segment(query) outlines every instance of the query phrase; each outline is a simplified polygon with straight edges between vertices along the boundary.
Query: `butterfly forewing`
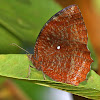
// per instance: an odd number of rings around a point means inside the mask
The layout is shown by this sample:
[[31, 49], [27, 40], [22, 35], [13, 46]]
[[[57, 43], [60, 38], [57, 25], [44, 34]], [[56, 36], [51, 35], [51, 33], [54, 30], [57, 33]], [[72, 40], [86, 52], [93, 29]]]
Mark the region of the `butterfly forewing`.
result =
[[70, 6], [65, 8], [57, 13], [52, 17], [49, 19], [40, 32], [35, 45], [33, 58], [31, 59], [33, 63], [37, 69], [41, 69], [44, 73], [54, 80], [75, 85], [77, 85], [81, 82], [85, 80], [86, 78], [87, 73], [90, 71], [90, 66], [93, 61], [90, 56], [90, 52], [87, 47], [87, 30], [83, 20], [82, 14], [81, 14], [80, 10], [77, 5], [72, 5]]

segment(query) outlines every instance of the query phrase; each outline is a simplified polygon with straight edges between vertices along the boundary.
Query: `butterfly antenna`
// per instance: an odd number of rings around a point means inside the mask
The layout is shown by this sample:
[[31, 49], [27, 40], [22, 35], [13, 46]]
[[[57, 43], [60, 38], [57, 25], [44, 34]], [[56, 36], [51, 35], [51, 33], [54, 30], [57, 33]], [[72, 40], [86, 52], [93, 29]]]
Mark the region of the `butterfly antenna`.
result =
[[24, 51], [29, 54], [30, 54], [28, 51], [21, 47], [16, 44], [17, 43], [13, 43], [10, 45], [16, 46]]

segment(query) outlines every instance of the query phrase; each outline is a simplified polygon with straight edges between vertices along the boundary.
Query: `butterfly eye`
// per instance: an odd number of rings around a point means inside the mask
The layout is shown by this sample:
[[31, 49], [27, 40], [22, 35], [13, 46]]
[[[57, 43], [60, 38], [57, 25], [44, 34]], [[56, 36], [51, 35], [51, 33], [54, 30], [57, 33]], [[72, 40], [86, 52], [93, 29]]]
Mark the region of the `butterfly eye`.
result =
[[62, 48], [59, 46], [57, 46], [58, 51], [60, 49]]

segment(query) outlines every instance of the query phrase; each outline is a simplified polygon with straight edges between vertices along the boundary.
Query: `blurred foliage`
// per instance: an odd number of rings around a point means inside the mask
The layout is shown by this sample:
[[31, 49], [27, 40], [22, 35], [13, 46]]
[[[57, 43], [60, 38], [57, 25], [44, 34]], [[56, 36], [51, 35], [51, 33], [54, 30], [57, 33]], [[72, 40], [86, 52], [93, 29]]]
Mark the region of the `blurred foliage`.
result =
[[93, 1], [92, 4], [94, 5], [95, 9], [95, 10], [99, 15], [100, 13], [100, 0], [91, 0]]
[[26, 81], [24, 81], [13, 79], [14, 82], [18, 84], [20, 89], [24, 90], [25, 93], [33, 100], [51, 100], [49, 97], [49, 93], [48, 95], [49, 91], [49, 88], [48, 87], [44, 87], [30, 82]]
[[19, 48], [11, 46], [8, 44], [15, 43], [23, 47], [24, 46], [28, 48], [32, 48], [34, 47], [33, 44], [34, 44], [39, 33], [41, 29], [47, 20], [58, 11], [61, 9], [58, 5], [53, 2], [53, 0], [41, 0], [43, 1], [37, 0], [4, 0], [0, 0], [0, 33], [0, 53], [19, 53]]
[[98, 64], [98, 60], [94, 50], [91, 43], [89, 39], [88, 40], [88, 47], [91, 53], [91, 56], [94, 61], [91, 65], [91, 69], [96, 70], [97, 70]]
[[0, 76], [0, 86], [6, 79], [6, 77]]

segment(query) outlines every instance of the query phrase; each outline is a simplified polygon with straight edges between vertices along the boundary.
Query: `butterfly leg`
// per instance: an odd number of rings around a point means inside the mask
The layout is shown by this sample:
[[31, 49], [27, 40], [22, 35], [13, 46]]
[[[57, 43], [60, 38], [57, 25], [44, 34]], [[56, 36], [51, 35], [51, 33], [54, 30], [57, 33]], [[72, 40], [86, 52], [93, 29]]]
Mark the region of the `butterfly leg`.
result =
[[27, 78], [29, 78], [31, 71], [30, 66], [32, 68], [36, 68], [33, 66], [29, 65], [29, 69]]
[[46, 80], [46, 78], [44, 72], [42, 70], [44, 80]]
[[41, 69], [43, 76], [44, 80], [46, 80], [45, 73], [44, 75], [43, 68], [41, 68]]

